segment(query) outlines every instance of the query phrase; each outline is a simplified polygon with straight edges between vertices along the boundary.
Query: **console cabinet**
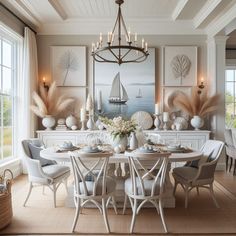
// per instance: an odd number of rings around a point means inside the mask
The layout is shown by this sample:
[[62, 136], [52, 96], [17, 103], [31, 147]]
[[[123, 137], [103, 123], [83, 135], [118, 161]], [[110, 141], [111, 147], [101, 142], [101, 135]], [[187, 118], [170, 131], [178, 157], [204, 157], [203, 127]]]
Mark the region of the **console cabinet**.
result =
[[[195, 131], [191, 130], [175, 131], [169, 131], [171, 130], [166, 131], [160, 130], [161, 131], [149, 130], [145, 130], [144, 133], [149, 134], [160, 134], [161, 140], [168, 144], [178, 141], [181, 145], [186, 146], [195, 150], [199, 150], [204, 143], [208, 140], [210, 135], [210, 131], [204, 130]], [[88, 142], [88, 136], [96, 136], [96, 134], [105, 134], [107, 131], [101, 131], [97, 130], [91, 131], [87, 130], [83, 131], [78, 130], [76, 131], [61, 131], [53, 130], [49, 131], [45, 130], [37, 130], [37, 135], [44, 143], [48, 147], [61, 144], [66, 141], [71, 141], [74, 145], [79, 144], [84, 144]]]

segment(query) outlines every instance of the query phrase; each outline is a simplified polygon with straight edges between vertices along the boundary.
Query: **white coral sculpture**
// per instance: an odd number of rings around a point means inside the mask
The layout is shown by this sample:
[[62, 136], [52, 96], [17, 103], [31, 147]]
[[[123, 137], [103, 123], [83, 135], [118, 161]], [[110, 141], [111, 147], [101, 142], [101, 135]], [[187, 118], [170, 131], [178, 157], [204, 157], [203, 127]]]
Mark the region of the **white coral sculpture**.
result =
[[174, 75], [174, 76], [176, 79], [180, 78], [180, 84], [182, 84], [182, 79], [186, 77], [188, 74], [190, 70], [191, 66], [191, 62], [187, 55], [177, 55], [172, 59], [171, 64], [172, 71]]
[[72, 98], [67, 98], [63, 95], [62, 95], [58, 97], [56, 89], [56, 85], [54, 81], [50, 87], [48, 91], [48, 93], [45, 89], [41, 84], [39, 88], [40, 92], [40, 95], [34, 91], [32, 95], [33, 100], [35, 104], [30, 106], [31, 110], [38, 116], [42, 118], [43, 118], [47, 115], [57, 116], [55, 115], [57, 115], [68, 107], [75, 100]]

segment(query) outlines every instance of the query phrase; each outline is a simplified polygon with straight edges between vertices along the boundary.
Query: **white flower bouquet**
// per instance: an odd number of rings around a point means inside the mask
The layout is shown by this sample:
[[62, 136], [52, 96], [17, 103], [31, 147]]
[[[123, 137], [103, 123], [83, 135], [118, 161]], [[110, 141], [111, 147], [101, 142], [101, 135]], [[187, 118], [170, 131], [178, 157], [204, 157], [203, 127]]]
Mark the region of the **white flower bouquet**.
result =
[[105, 127], [110, 133], [113, 137], [114, 140], [117, 137], [121, 138], [125, 136], [128, 136], [132, 133], [130, 132], [134, 132], [136, 129], [137, 124], [134, 121], [130, 120], [124, 120], [121, 116], [110, 119], [106, 118], [108, 117], [101, 117], [99, 118], [104, 125]]

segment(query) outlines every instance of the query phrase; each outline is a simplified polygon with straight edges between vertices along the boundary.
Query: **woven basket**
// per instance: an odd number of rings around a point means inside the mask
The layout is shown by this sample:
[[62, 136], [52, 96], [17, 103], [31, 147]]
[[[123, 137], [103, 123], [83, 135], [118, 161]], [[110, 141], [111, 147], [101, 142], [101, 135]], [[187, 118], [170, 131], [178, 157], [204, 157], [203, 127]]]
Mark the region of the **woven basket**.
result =
[[13, 176], [11, 171], [7, 169], [6, 171], [5, 169], [3, 176], [0, 176], [0, 183], [5, 185], [5, 191], [1, 192], [0, 195], [0, 230], [10, 224], [12, 219], [13, 214], [12, 210], [11, 193], [11, 189], [12, 179], [6, 179], [6, 173], [9, 172], [12, 178]]

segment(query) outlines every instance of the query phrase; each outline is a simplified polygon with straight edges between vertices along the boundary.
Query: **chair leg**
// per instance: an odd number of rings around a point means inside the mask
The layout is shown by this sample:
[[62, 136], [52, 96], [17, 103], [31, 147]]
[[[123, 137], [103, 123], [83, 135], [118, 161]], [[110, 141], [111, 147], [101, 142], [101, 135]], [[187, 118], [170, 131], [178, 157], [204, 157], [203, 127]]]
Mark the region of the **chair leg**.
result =
[[137, 206], [137, 201], [135, 198], [134, 201], [132, 208], [133, 213], [132, 218], [130, 229], [130, 232], [132, 235], [134, 227], [136, 218]]
[[123, 207], [123, 216], [125, 214], [127, 202], [127, 196], [125, 192], [124, 204]]
[[230, 163], [229, 172], [230, 172], [232, 167], [233, 159], [234, 158], [230, 157]]
[[81, 199], [77, 198], [76, 205], [76, 210], [73, 223], [72, 226], [72, 227], [71, 231], [74, 232], [79, 216], [80, 210], [80, 200]]
[[63, 180], [63, 183], [65, 187], [67, 194], [69, 194], [68, 187], [68, 179], [67, 178]]
[[53, 200], [54, 208], [56, 208], [56, 193], [57, 189], [55, 184], [53, 184], [53, 190], [52, 188], [53, 194]]
[[200, 195], [199, 191], [199, 187], [196, 187], [198, 197]]
[[162, 203], [162, 201], [160, 198], [159, 203], [159, 208], [161, 219], [164, 229], [165, 233], [167, 233], [168, 232], [166, 224], [164, 219], [164, 215]]
[[110, 233], [110, 229], [107, 216], [107, 212], [106, 203], [104, 198], [102, 198], [102, 209], [105, 225], [108, 233]]
[[178, 183], [175, 179], [175, 182], [173, 192], [174, 197], [175, 195]]
[[219, 204], [217, 202], [214, 192], [213, 188], [213, 184], [214, 183], [210, 184], [210, 188], [208, 189], [210, 189], [210, 193], [216, 207], [219, 208]]
[[229, 157], [230, 156], [226, 155], [226, 173], [228, 169], [228, 165]]
[[117, 209], [115, 197], [116, 196], [112, 196], [112, 203], [116, 216], [118, 214]]
[[32, 182], [30, 182], [29, 189], [27, 196], [23, 204], [24, 208], [29, 198], [32, 191], [33, 186]]
[[235, 175], [236, 173], [236, 158], [234, 161], [234, 168], [233, 175]]
[[189, 207], [188, 206], [188, 198], [189, 192], [189, 188], [187, 185], [185, 188], [185, 208]]

